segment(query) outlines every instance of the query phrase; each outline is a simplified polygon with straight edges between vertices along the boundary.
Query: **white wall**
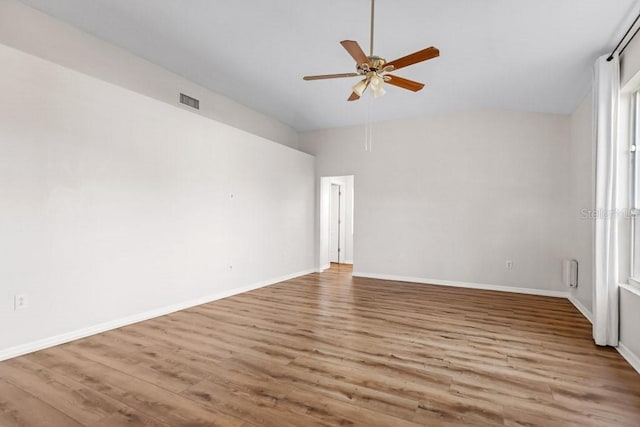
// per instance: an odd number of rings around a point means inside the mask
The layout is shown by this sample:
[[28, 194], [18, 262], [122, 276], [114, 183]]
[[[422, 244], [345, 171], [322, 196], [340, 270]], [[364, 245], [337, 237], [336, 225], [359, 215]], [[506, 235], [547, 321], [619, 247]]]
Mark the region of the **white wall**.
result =
[[265, 138], [294, 148], [298, 148], [298, 135], [296, 131], [285, 124], [253, 110], [229, 98], [211, 91], [165, 69], [43, 13], [14, 0], [0, 0], [0, 43], [14, 47], [20, 50], [151, 97], [167, 103], [185, 108], [178, 103], [180, 93], [182, 92], [199, 99], [201, 109], [196, 113]]
[[[0, 158], [0, 358], [20, 346], [92, 326], [199, 299], [313, 269], [315, 265], [314, 246], [315, 185], [314, 159], [309, 155], [10, 48], [0, 44]], [[31, 307], [13, 312], [13, 295], [28, 293]]]
[[[640, 293], [636, 292], [635, 293], [630, 290], [625, 288], [620, 288], [620, 343], [630, 351], [637, 362], [636, 363], [640, 362]], [[636, 366], [637, 370], [640, 366]]]
[[585, 97], [571, 117], [571, 131], [569, 159], [570, 185], [569, 199], [570, 209], [567, 217], [568, 223], [567, 227], [568, 231], [567, 252], [570, 257], [578, 260], [579, 266], [579, 286], [575, 289], [571, 290], [571, 294], [582, 306], [589, 316], [592, 312], [593, 286], [593, 263], [594, 221], [584, 215], [585, 211], [594, 209], [595, 167], [595, 149], [593, 137], [593, 103], [591, 91]]
[[[317, 176], [334, 176], [354, 174], [358, 189], [355, 200], [356, 230], [354, 241], [354, 270], [358, 273], [497, 285], [551, 291], [566, 291], [561, 283], [561, 260], [568, 255], [566, 248], [568, 203], [570, 119], [566, 116], [486, 110], [446, 114], [375, 124], [373, 152], [365, 152], [363, 146], [364, 130], [358, 127], [335, 129], [301, 134], [301, 149], [317, 156]], [[513, 270], [505, 270], [505, 260], [513, 260]]]
[[621, 86], [626, 86], [637, 74], [640, 69], [640, 37], [634, 37], [629, 44], [620, 58]]

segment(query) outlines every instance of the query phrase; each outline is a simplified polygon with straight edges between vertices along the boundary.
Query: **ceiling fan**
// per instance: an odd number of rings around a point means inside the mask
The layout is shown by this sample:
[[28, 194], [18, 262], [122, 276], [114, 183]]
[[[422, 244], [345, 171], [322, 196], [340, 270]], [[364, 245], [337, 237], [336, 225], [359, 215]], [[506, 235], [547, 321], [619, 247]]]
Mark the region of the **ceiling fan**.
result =
[[389, 62], [385, 58], [373, 55], [375, 0], [371, 0], [370, 54], [368, 57], [356, 41], [344, 40], [339, 42], [356, 61], [356, 72], [324, 75], [304, 76], [303, 80], [317, 80], [360, 76], [365, 78], [353, 86], [353, 91], [347, 101], [358, 100], [370, 85], [375, 99], [387, 93], [382, 86], [386, 83], [415, 92], [423, 88], [424, 84], [389, 74], [390, 72], [421, 62], [438, 57], [440, 51], [434, 47], [427, 48]]

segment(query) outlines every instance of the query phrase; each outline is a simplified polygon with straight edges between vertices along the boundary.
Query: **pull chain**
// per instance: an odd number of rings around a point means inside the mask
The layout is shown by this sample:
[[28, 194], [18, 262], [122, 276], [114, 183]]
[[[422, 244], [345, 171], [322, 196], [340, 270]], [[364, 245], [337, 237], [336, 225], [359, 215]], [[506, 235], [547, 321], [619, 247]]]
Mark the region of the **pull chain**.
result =
[[370, 95], [367, 106], [367, 116], [365, 124], [365, 151], [372, 152], [373, 132], [373, 124], [371, 116], [372, 101], [372, 97]]

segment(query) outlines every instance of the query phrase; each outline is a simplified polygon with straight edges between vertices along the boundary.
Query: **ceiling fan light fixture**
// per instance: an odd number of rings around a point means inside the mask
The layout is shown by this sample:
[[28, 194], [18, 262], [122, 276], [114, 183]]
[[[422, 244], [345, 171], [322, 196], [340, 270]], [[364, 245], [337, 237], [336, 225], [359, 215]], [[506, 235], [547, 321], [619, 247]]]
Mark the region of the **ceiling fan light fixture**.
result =
[[371, 76], [371, 84], [372, 88], [382, 87], [383, 82], [384, 84], [384, 79], [378, 73], [374, 72], [373, 72]]
[[384, 78], [376, 72], [372, 72], [370, 77], [371, 85], [372, 90], [374, 98], [378, 98], [385, 95], [386, 92], [383, 87]]
[[372, 90], [374, 98], [378, 98], [384, 96], [386, 93], [385, 89], [381, 86], [383, 85], [375, 86], [372, 85]]
[[369, 84], [369, 80], [370, 79], [366, 78], [356, 83], [353, 87], [353, 92], [357, 94], [360, 98], [364, 92]]

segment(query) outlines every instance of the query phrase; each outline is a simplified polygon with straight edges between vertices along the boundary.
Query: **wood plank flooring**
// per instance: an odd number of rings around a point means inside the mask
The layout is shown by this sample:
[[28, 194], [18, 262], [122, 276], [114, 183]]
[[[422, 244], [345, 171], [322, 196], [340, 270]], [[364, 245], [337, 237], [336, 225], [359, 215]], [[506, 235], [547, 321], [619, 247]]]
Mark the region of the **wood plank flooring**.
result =
[[640, 377], [613, 348], [599, 348], [592, 343], [590, 324], [564, 299], [353, 278], [347, 266], [334, 267], [324, 274], [313, 274], [0, 363], [0, 426], [108, 426], [131, 425], [170, 426], [436, 426], [640, 426]]

